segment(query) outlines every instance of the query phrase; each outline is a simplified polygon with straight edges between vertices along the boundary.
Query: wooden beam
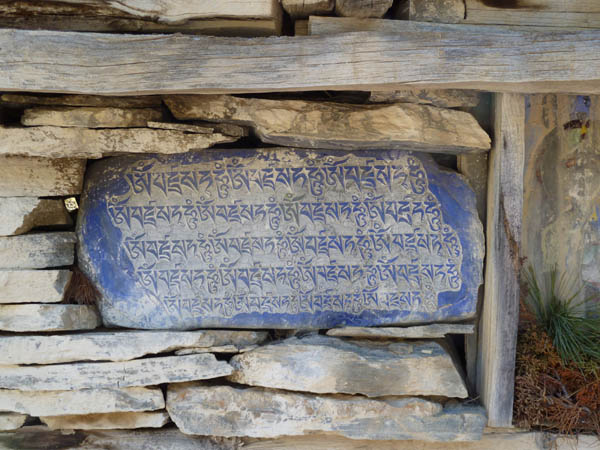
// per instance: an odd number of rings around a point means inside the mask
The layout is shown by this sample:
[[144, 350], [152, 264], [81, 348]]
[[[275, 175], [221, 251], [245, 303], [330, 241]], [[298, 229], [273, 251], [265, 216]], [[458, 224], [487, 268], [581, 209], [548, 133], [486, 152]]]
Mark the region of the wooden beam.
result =
[[549, 92], [600, 93], [600, 31], [523, 32], [510, 29], [403, 22], [402, 31], [393, 34], [359, 33], [325, 36], [262, 38], [225, 38], [173, 35], [123, 35], [20, 30], [0, 30], [0, 90], [127, 95], [166, 93], [231, 93], [277, 91], [342, 90], [381, 90], [407, 87], [466, 88], [507, 92]]
[[525, 100], [521, 94], [496, 94], [494, 109], [494, 123], [495, 131], [494, 142], [489, 159], [487, 222], [487, 244], [484, 298], [482, 316], [480, 320], [478, 364], [478, 392], [488, 412], [488, 425], [495, 427], [508, 427], [512, 425], [512, 413], [514, 393], [514, 374], [519, 307], [521, 262], [520, 258], [523, 193], [523, 179], [525, 144]]

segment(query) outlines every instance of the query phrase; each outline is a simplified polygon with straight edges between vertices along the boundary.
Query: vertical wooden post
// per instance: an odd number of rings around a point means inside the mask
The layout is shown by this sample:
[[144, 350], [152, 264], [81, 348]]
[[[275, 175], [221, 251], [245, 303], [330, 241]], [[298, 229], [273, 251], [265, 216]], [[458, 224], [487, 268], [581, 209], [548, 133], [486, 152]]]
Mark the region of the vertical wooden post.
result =
[[519, 94], [496, 94], [494, 101], [494, 144], [489, 157], [487, 220], [487, 245], [484, 300], [479, 332], [478, 375], [477, 389], [488, 412], [488, 425], [495, 427], [512, 426], [512, 413], [514, 394], [514, 371], [519, 307], [521, 262], [520, 257], [523, 192], [525, 103], [524, 96]]

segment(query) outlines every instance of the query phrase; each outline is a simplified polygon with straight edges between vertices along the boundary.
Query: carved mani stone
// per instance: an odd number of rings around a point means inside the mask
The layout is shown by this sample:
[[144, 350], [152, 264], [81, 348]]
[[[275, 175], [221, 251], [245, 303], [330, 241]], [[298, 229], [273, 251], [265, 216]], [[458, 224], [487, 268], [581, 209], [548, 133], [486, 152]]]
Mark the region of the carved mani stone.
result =
[[137, 328], [186, 329], [204, 327], [263, 328], [328, 328], [340, 326], [364, 326], [468, 319], [474, 316], [484, 254], [483, 231], [476, 212], [475, 195], [458, 174], [439, 168], [429, 155], [397, 151], [371, 151], [345, 152], [283, 149], [251, 149], [155, 156], [127, 156], [98, 161], [89, 169], [78, 224], [80, 266], [101, 292], [100, 308], [105, 324]]

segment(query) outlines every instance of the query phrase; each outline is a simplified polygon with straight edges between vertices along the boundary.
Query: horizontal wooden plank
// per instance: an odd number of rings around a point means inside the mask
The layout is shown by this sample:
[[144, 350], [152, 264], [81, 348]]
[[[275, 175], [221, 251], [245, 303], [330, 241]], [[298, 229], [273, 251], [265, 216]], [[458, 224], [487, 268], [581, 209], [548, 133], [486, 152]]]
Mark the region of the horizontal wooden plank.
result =
[[404, 22], [400, 31], [393, 34], [371, 33], [355, 33], [327, 36], [260, 38], [252, 39], [173, 35], [122, 35], [19, 30], [0, 30], [0, 90], [21, 91], [110, 94], [207, 93], [322, 90], [365, 90], [392, 89], [406, 86], [448, 88], [467, 88], [507, 92], [553, 92], [600, 93], [600, 31], [534, 32], [472, 26], [431, 24]]

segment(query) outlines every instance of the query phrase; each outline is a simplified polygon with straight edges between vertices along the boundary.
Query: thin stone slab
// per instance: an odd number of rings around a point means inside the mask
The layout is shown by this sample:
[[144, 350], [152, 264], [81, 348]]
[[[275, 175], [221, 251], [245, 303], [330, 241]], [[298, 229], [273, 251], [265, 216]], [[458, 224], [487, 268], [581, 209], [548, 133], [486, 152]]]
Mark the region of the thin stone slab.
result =
[[99, 414], [54, 416], [40, 417], [41, 421], [47, 425], [51, 431], [60, 429], [67, 430], [75, 429], [82, 430], [123, 429], [150, 428], [160, 428], [169, 422], [170, 418], [166, 411], [157, 411], [153, 412], [123, 412]]
[[429, 441], [477, 440], [481, 438], [486, 420], [484, 409], [476, 406], [448, 406], [444, 408], [440, 403], [424, 399], [407, 397], [399, 398], [389, 397], [383, 400], [378, 400], [349, 396], [312, 396], [303, 394], [259, 388], [242, 389], [226, 386], [207, 386], [196, 383], [169, 385], [167, 392], [167, 409], [172, 419], [183, 433], [187, 434], [231, 437], [242, 436], [267, 438], [288, 435], [301, 435], [322, 432], [358, 439], [381, 440], [398, 440], [413, 439]]
[[80, 361], [127, 361], [148, 355], [171, 352], [180, 349], [204, 349], [203, 353], [211, 352], [216, 348], [224, 346], [244, 347], [260, 343], [266, 339], [268, 333], [255, 331], [205, 330], [188, 332], [164, 331], [117, 331], [59, 335], [17, 336], [0, 336], [0, 364], [6, 365], [23, 364], [50, 364]]
[[25, 415], [7, 412], [0, 412], [0, 431], [9, 431], [18, 429], [22, 427], [27, 419], [27, 415]]
[[72, 274], [71, 270], [0, 270], [0, 304], [35, 303], [56, 303], [63, 300], [65, 289], [71, 278]]
[[312, 15], [328, 15], [333, 11], [335, 4], [335, 0], [281, 0], [282, 8], [289, 14], [292, 19], [306, 18]]
[[152, 386], [164, 383], [179, 383], [189, 381], [223, 377], [231, 374], [233, 370], [231, 366], [223, 361], [219, 361], [211, 354], [200, 354], [196, 355], [149, 358], [123, 362], [87, 363], [60, 364], [45, 366], [5, 366], [0, 369], [0, 388], [17, 389], [26, 391], [68, 390], [144, 386]]
[[357, 105], [296, 100], [275, 100], [208, 95], [179, 95], [165, 98], [165, 102], [175, 117], [181, 120], [195, 119], [220, 121], [252, 126], [258, 137], [264, 142], [280, 145], [321, 149], [353, 150], [366, 148], [387, 150], [396, 149], [451, 153], [474, 152], [484, 152], [490, 149], [490, 138], [469, 113], [416, 104], [400, 103], [385, 105]]
[[16, 128], [0, 126], [0, 155], [13, 155], [55, 158], [100, 158], [105, 156], [128, 153], [155, 153], [164, 154], [183, 153], [188, 151], [205, 149], [217, 143], [227, 143], [234, 142], [237, 138], [216, 133], [210, 134], [192, 134], [174, 130], [168, 130], [141, 128], [109, 129], [69, 128], [51, 126], [47, 126]]
[[175, 355], [184, 355], [202, 353], [245, 353], [254, 349], [258, 347], [257, 345], [245, 346], [227, 345], [222, 346], [210, 347], [207, 348], [195, 347], [183, 349], [175, 351]]
[[0, 217], [2, 217], [0, 224], [0, 236], [17, 235], [25, 233], [36, 227], [47, 226], [71, 226], [73, 222], [61, 199], [42, 199], [35, 197], [8, 197], [6, 198], [0, 198]]
[[279, 343], [270, 344], [233, 357], [230, 361], [235, 370], [227, 379], [237, 383], [255, 386], [319, 393], [363, 394], [369, 397], [396, 396], [437, 396], [467, 398], [468, 394], [465, 384], [452, 358], [439, 343], [431, 341], [397, 342], [349, 341], [333, 337], [315, 335], [298, 339], [293, 337]]
[[97, 311], [93, 306], [83, 305], [59, 304], [21, 304], [19, 305], [0, 305], [0, 330], [4, 331], [21, 332], [36, 332], [91, 330], [97, 327], [101, 324], [101, 319]]
[[326, 334], [329, 336], [378, 339], [392, 339], [396, 338], [407, 339], [434, 338], [443, 338], [449, 334], [470, 334], [474, 333], [474, 324], [431, 324], [429, 325], [407, 327], [345, 327], [328, 330]]
[[414, 103], [434, 106], [444, 108], [475, 107], [480, 103], [481, 95], [478, 91], [453, 89], [445, 90], [432, 90], [428, 89], [414, 90], [408, 90], [382, 91], [375, 91], [370, 93], [369, 101], [373, 103]]
[[120, 412], [131, 412], [150, 411], [163, 409], [165, 405], [163, 394], [159, 388], [130, 387], [128, 388], [85, 389], [70, 391], [27, 391], [0, 389], [0, 410], [21, 413], [36, 417], [90, 414]]
[[148, 122], [159, 120], [164, 116], [160, 109], [140, 108], [87, 107], [38, 107], [24, 110], [21, 120], [22, 125], [27, 126], [47, 126], [66, 127], [89, 128], [116, 128], [139, 127], [146, 127]]
[[150, 329], [242, 328], [325, 328], [468, 320], [475, 315], [484, 255], [484, 237], [475, 206], [475, 195], [457, 173], [440, 169], [430, 155], [397, 151], [386, 152], [366, 150], [347, 152], [280, 149], [223, 150], [170, 156], [121, 157], [99, 161], [89, 168], [78, 221], [79, 265], [101, 294], [100, 307], [105, 325]]
[[81, 193], [83, 184], [83, 177], [85, 170], [86, 160], [66, 159], [29, 158], [17, 156], [0, 156], [0, 197], [45, 196], [58, 196], [77, 195]]
[[75, 246], [77, 239], [74, 233], [70, 232], [51, 232], [47, 233], [30, 234], [18, 236], [0, 237], [0, 269], [33, 269], [65, 266], [73, 264], [75, 255]]
[[0, 102], [13, 106], [21, 107], [34, 105], [57, 106], [96, 107], [131, 108], [146, 108], [161, 107], [162, 103], [162, 99], [158, 96], [106, 96], [84, 95], [74, 95], [70, 94], [60, 95], [43, 95], [27, 94], [5, 93], [0, 96]]

